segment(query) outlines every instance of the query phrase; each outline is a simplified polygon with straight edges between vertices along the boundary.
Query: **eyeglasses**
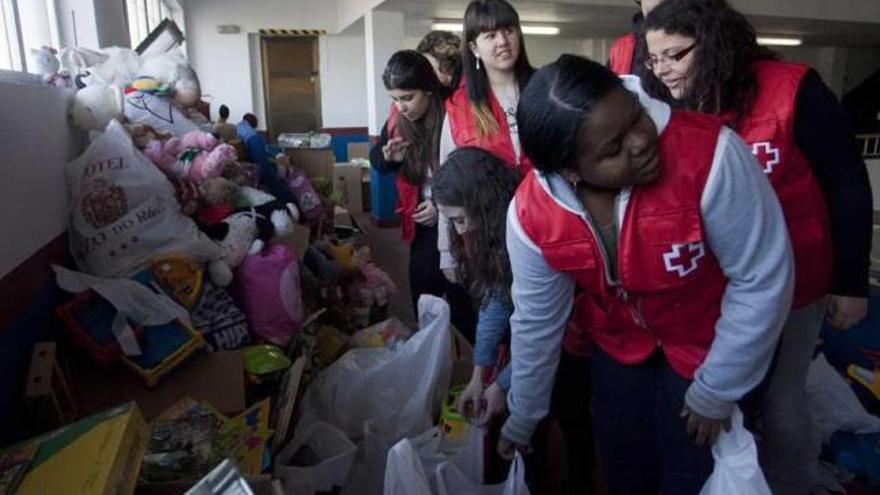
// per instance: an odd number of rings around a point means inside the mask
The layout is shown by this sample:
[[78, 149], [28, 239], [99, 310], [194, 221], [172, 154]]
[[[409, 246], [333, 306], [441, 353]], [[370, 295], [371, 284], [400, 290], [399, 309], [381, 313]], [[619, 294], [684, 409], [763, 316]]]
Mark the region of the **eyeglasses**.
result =
[[668, 65], [672, 63], [680, 61], [696, 48], [696, 42], [690, 46], [674, 54], [668, 55], [662, 55], [658, 57], [652, 55], [644, 61], [644, 65], [648, 70], [653, 71], [657, 67], [664, 65]]

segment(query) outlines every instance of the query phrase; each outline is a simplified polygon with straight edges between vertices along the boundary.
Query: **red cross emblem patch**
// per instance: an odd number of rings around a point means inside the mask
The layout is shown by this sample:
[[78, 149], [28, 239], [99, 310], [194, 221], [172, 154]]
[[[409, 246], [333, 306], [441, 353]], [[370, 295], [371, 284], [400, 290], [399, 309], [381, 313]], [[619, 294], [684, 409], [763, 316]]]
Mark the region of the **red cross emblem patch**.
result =
[[671, 272], [676, 272], [679, 277], [684, 277], [696, 270], [698, 265], [698, 261], [705, 255], [705, 246], [703, 242], [689, 243], [673, 244], [670, 251], [662, 255], [666, 271]]
[[774, 167], [780, 163], [780, 152], [778, 148], [773, 147], [770, 142], [757, 142], [752, 144], [752, 153], [764, 167], [764, 173], [770, 175], [773, 171]]

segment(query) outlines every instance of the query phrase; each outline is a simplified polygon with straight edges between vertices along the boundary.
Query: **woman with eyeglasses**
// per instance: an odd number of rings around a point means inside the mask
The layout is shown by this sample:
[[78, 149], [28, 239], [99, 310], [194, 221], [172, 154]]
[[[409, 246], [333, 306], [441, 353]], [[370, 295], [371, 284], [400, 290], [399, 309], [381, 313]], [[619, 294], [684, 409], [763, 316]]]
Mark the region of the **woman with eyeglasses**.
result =
[[819, 453], [811, 448], [812, 427], [805, 395], [806, 378], [824, 316], [837, 329], [849, 328], [865, 317], [867, 306], [869, 256], [872, 231], [872, 199], [867, 173], [848, 123], [837, 100], [815, 71], [806, 66], [777, 60], [771, 52], [757, 45], [754, 27], [724, 0], [666, 0], [648, 15], [644, 24], [648, 55], [646, 66], [656, 76], [644, 82], [650, 92], [692, 110], [718, 115], [748, 143], [781, 202], [794, 251], [796, 270], [795, 298], [780, 342], [778, 361], [769, 378], [769, 385], [762, 404], [765, 470], [775, 493], [809, 493]]

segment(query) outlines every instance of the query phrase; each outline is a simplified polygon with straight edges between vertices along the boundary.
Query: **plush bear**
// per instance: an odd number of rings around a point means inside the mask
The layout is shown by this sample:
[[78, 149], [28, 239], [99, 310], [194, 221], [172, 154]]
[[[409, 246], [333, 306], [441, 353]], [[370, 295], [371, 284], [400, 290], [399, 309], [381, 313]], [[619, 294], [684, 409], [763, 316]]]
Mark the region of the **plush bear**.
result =
[[256, 214], [251, 212], [234, 213], [220, 223], [205, 229], [207, 235], [214, 240], [223, 249], [220, 257], [209, 264], [208, 271], [212, 281], [222, 287], [227, 287], [233, 280], [233, 269], [239, 265], [250, 252], [258, 231], [256, 220]]
[[43, 81], [50, 86], [63, 87], [69, 87], [71, 84], [70, 75], [65, 71], [60, 71], [60, 63], [55, 49], [47, 46], [43, 46], [39, 49], [30, 49], [30, 58], [38, 74], [43, 77]]
[[209, 134], [199, 131], [195, 131], [185, 135], [181, 138], [171, 138], [163, 142], [156, 140], [148, 142], [144, 152], [161, 169], [168, 174], [180, 177], [188, 177], [198, 182], [221, 175], [228, 164], [235, 161], [237, 157], [234, 147], [224, 144], [218, 144], [217, 140]]
[[121, 89], [114, 85], [92, 85], [79, 90], [75, 95], [71, 115], [72, 120], [75, 125], [85, 130], [103, 131], [110, 122], [115, 119], [119, 120], [123, 112], [123, 101]]
[[299, 218], [299, 211], [293, 203], [285, 203], [279, 200], [274, 199], [271, 201], [251, 208], [257, 215], [258, 233], [257, 240], [254, 241], [254, 249], [260, 252], [272, 239], [288, 237], [293, 233], [293, 227], [297, 222]]

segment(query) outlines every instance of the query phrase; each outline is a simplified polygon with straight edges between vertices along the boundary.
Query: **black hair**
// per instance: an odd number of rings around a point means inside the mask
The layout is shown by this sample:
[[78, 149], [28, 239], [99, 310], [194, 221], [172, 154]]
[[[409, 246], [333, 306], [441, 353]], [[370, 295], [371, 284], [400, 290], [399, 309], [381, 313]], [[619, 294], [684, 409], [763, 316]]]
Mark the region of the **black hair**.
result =
[[514, 8], [505, 0], [473, 0], [466, 9], [463, 22], [464, 42], [461, 49], [461, 55], [463, 74], [466, 80], [467, 94], [476, 123], [478, 136], [486, 136], [498, 132], [499, 124], [495, 121], [489, 105], [490, 85], [484, 66], [479, 71], [476, 67], [476, 59], [469, 46], [481, 33], [506, 28], [514, 28], [518, 34], [520, 42], [520, 52], [514, 66], [514, 73], [520, 90], [525, 87], [534, 71], [528, 59], [518, 14]]
[[229, 109], [225, 104], [221, 104], [219, 108], [219, 114], [220, 118], [225, 119], [223, 120], [228, 119], [230, 113]]
[[614, 89], [623, 87], [620, 78], [604, 65], [580, 56], [564, 54], [554, 62], [538, 70], [524, 90], [518, 106], [517, 117], [520, 141], [525, 154], [530, 158], [535, 168], [546, 173], [550, 173], [576, 169], [578, 157], [584, 150], [578, 142], [579, 130], [584, 118], [601, 98]]
[[448, 31], [444, 31], [434, 30], [427, 33], [419, 43], [416, 49], [419, 53], [432, 55], [438, 62], [439, 67], [441, 71], [451, 76], [451, 80], [449, 84], [449, 88], [457, 88], [461, 75], [461, 57], [460, 53], [461, 45], [461, 38], [457, 35]]
[[[675, 0], [663, 2], [650, 12], [643, 25], [644, 32], [651, 30], [660, 30], [694, 38], [696, 43], [695, 56], [687, 92], [680, 103], [687, 109], [713, 114], [732, 112], [732, 117], [728, 123], [736, 128], [753, 101], [757, 90], [757, 83], [752, 70], [752, 65], [756, 60], [776, 58], [773, 52], [758, 45], [754, 28], [742, 14], [731, 7], [726, 0]], [[673, 98], [662, 82], [652, 74], [645, 74], [644, 85], [648, 93], [670, 102]]]
[[506, 246], [505, 234], [507, 208], [521, 180], [521, 174], [501, 159], [482, 149], [474, 147], [463, 147], [452, 152], [437, 173], [432, 184], [432, 194], [436, 203], [448, 206], [462, 207], [467, 215], [471, 226], [469, 233], [471, 249], [466, 249], [465, 241], [450, 222], [449, 233], [451, 253], [458, 263], [460, 279], [466, 283], [472, 296], [486, 302], [489, 297], [494, 295], [509, 303], [512, 277]]
[[428, 167], [434, 168], [439, 158], [439, 143], [445, 111], [443, 102], [449, 90], [439, 82], [429, 61], [416, 50], [402, 50], [393, 54], [386, 66], [382, 77], [386, 90], [419, 90], [425, 92], [430, 100], [429, 106], [424, 116], [417, 122], [411, 122], [401, 115], [397, 121], [397, 129], [405, 140], [409, 143], [401, 172], [408, 182], [418, 185], [423, 182], [427, 174]]

